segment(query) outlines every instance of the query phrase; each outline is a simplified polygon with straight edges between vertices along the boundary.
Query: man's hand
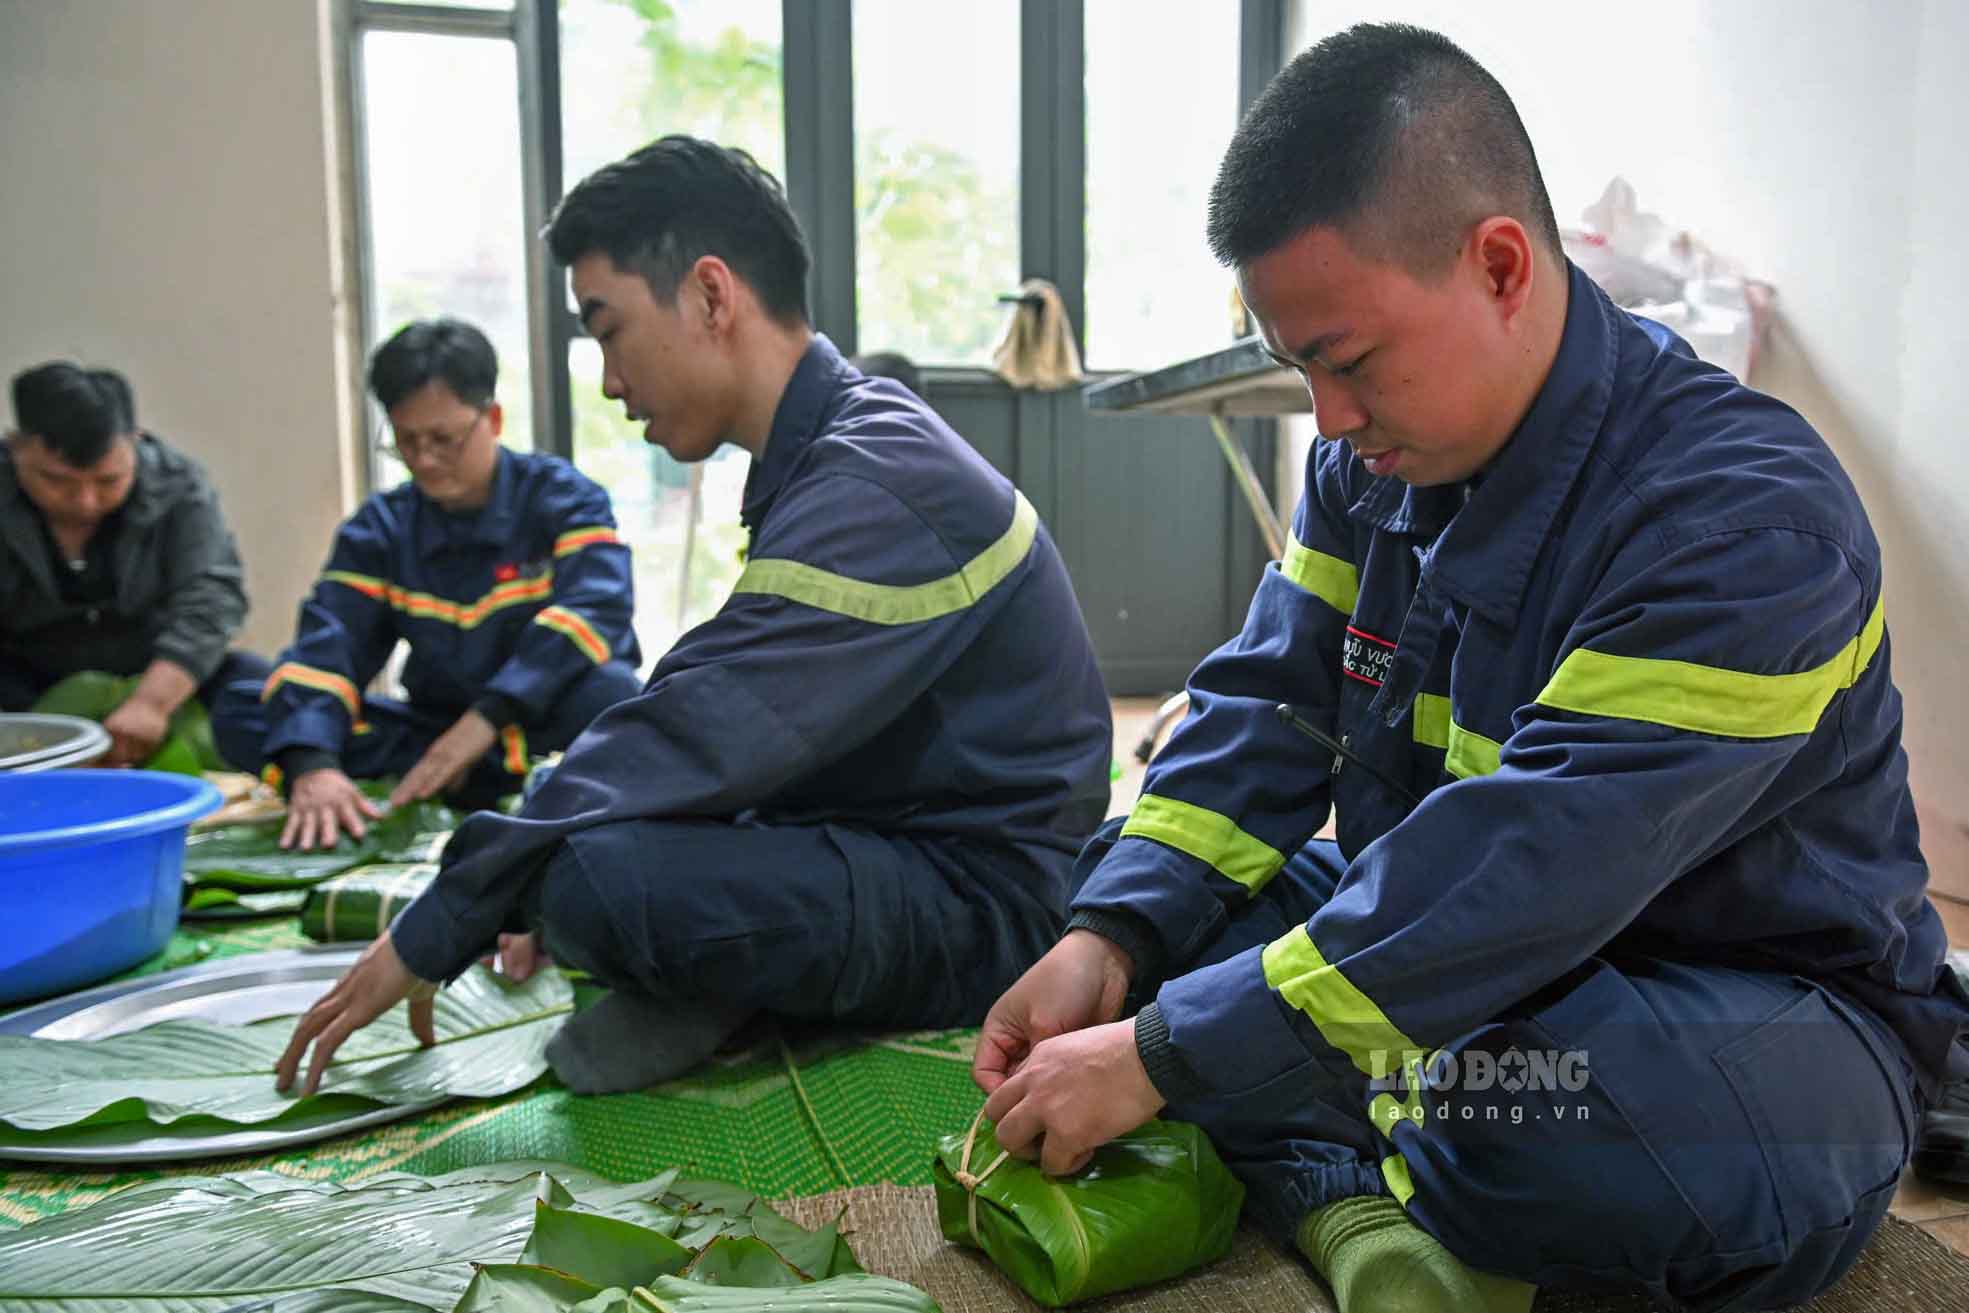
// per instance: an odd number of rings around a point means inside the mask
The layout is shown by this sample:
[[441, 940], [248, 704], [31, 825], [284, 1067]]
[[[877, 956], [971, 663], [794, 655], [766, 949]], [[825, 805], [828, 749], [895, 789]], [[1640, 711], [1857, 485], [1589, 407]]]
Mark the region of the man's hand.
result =
[[399, 957], [387, 932], [370, 943], [347, 973], [304, 1014], [276, 1066], [276, 1089], [285, 1092], [292, 1086], [302, 1058], [312, 1041], [315, 1047], [301, 1095], [314, 1095], [335, 1052], [347, 1038], [401, 1000], [410, 997], [409, 1022], [414, 1036], [426, 1047], [435, 1043], [432, 1000], [437, 987], [414, 976]]
[[523, 983], [550, 960], [542, 947], [536, 933], [502, 933], [498, 937], [498, 948], [495, 956], [481, 959], [481, 965], [493, 970], [515, 983]]
[[448, 791], [464, 778], [471, 768], [497, 741], [499, 732], [477, 710], [469, 710], [431, 744], [417, 763], [404, 776], [390, 796], [389, 802], [393, 807]]
[[154, 754], [170, 733], [170, 718], [196, 691], [198, 681], [189, 672], [169, 659], [158, 657], [151, 661], [128, 696], [102, 723], [112, 740], [112, 748], [103, 760], [106, 766], [126, 766], [140, 764]]
[[979, 1037], [972, 1072], [974, 1080], [988, 1095], [996, 1092], [1043, 1040], [1118, 1018], [1135, 968], [1127, 953], [1112, 941], [1086, 930], [1073, 930], [1032, 967], [992, 1006]]
[[170, 732], [170, 714], [146, 699], [132, 696], [119, 705], [102, 723], [113, 744], [103, 759], [104, 766], [121, 767], [141, 764], [153, 755]]
[[280, 840], [280, 847], [304, 850], [334, 847], [343, 831], [359, 841], [366, 835], [365, 818], [376, 819], [384, 813], [375, 803], [361, 793], [353, 781], [339, 769], [325, 767], [302, 774], [291, 783], [286, 822]]
[[1082, 1169], [1098, 1147], [1151, 1119], [1166, 1103], [1150, 1080], [1136, 1050], [1132, 1021], [1115, 1021], [1037, 1042], [1019, 1069], [999, 1085], [985, 1104], [984, 1115], [994, 1123], [999, 1146], [1024, 1159], [1036, 1158], [1047, 1175], [1066, 1176]]

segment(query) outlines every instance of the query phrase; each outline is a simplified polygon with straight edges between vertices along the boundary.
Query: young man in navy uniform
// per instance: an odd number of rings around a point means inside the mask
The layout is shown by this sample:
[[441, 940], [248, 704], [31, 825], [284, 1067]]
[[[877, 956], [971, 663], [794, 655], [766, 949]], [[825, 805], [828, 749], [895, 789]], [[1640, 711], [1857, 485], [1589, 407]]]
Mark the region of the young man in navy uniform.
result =
[[753, 455], [741, 511], [751, 534], [748, 564], [724, 607], [663, 656], [643, 693], [602, 715], [516, 817], [481, 813], [457, 831], [434, 883], [301, 1022], [279, 1068], [286, 1085], [313, 1041], [309, 1089], [346, 1035], [408, 996], [413, 1026], [429, 1026], [428, 994], [506, 936], [507, 960], [526, 960], [532, 930], [556, 959], [588, 970], [615, 988], [554, 1038], [548, 1057], [576, 1090], [636, 1089], [692, 1067], [754, 1011], [893, 1027], [971, 1024], [1060, 932], [1073, 857], [1106, 811], [1113, 728], [1091, 645], [1060, 556], [1029, 502], [908, 389], [856, 371], [807, 319], [807, 246], [778, 183], [741, 151], [669, 136], [588, 178], [565, 198], [547, 234], [604, 357], [604, 387], [672, 457], [697, 462], [732, 441]]

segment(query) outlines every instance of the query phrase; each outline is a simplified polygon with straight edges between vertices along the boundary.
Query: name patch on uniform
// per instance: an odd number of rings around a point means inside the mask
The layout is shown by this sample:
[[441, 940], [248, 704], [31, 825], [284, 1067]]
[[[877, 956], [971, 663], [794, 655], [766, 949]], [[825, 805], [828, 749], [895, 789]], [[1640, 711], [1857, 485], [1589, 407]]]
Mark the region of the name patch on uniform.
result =
[[493, 575], [495, 583], [503, 584], [523, 579], [532, 580], [551, 576], [553, 572], [553, 561], [546, 559], [532, 561], [500, 563], [494, 566]]
[[1348, 676], [1377, 688], [1384, 682], [1396, 651], [1396, 644], [1350, 625], [1346, 629], [1343, 646], [1343, 672]]

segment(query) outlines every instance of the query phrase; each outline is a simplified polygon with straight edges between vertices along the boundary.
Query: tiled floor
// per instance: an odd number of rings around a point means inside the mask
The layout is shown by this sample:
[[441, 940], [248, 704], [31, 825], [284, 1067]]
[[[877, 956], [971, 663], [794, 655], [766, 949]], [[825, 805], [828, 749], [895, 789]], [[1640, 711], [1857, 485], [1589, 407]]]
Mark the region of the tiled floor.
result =
[[[1943, 1188], [1915, 1178], [1911, 1174], [1903, 1181], [1892, 1209], [1895, 1216], [1916, 1224], [1964, 1255], [1969, 1255], [1969, 1185]], [[1134, 750], [1153, 719], [1159, 700], [1151, 698], [1118, 698], [1112, 703], [1115, 728], [1115, 759], [1123, 768], [1111, 795], [1110, 815], [1126, 814], [1140, 793], [1145, 766], [1134, 757]], [[1939, 898], [1935, 900], [1954, 946], [1969, 946], [1969, 904]]]

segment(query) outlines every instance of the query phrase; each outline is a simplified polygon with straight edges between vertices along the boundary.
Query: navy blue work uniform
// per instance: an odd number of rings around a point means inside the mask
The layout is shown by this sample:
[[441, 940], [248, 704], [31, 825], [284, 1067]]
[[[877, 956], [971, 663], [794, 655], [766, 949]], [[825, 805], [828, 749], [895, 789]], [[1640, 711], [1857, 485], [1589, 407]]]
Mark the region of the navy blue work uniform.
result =
[[[1313, 1209], [1344, 1196], [1388, 1193], [1465, 1262], [1536, 1284], [1632, 1287], [1698, 1308], [1768, 1308], [1806, 1300], [1844, 1272], [1889, 1205], [1923, 1098], [1932, 1095], [1969, 1004], [1941, 964], [1946, 938], [1925, 889], [1883, 617], [1880, 552], [1858, 498], [1830, 451], [1797, 413], [1699, 361], [1666, 329], [1622, 312], [1573, 269], [1563, 342], [1543, 390], [1502, 453], [1469, 484], [1418, 489], [1372, 478], [1345, 442], [1317, 443], [1285, 560], [1265, 571], [1242, 631], [1193, 673], [1190, 713], [1150, 770], [1139, 806], [1084, 854], [1073, 919], [1134, 952], [1155, 999], [1136, 1016], [1137, 1051], [1176, 1115], [1200, 1121], [1247, 1183], [1259, 1218], [1284, 1237]], [[1333, 753], [1276, 713], [1281, 702], [1342, 747]], [[1338, 844], [1311, 841], [1333, 808]]]
[[[262, 684], [229, 686], [214, 714], [214, 732], [224, 756], [250, 770], [276, 762], [291, 774], [333, 764], [357, 779], [402, 774], [468, 709], [478, 709], [500, 732], [500, 739], [468, 776], [459, 796], [480, 805], [520, 788], [530, 756], [564, 747], [605, 709], [639, 691], [630, 550], [618, 536], [609, 498], [601, 487], [557, 457], [501, 450], [488, 503], [460, 515], [442, 509], [409, 482], [371, 497], [340, 528], [326, 569], [301, 607], [296, 638]], [[401, 677], [409, 702], [362, 694], [401, 638], [410, 646]]]
[[1058, 551], [1027, 500], [910, 391], [856, 371], [817, 335], [792, 376], [743, 493], [742, 518], [751, 531], [750, 558], [727, 603], [660, 660], [642, 694], [601, 716], [515, 817], [485, 812], [467, 819], [447, 846], [436, 881], [396, 919], [391, 936], [408, 969], [429, 981], [455, 977], [506, 929], [539, 928], [550, 951], [623, 990], [882, 1026], [972, 1023], [1060, 933], [1073, 858], [1106, 811], [1113, 729], [1089, 639]]

